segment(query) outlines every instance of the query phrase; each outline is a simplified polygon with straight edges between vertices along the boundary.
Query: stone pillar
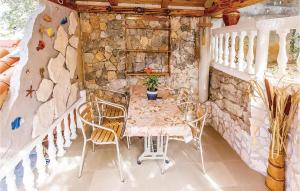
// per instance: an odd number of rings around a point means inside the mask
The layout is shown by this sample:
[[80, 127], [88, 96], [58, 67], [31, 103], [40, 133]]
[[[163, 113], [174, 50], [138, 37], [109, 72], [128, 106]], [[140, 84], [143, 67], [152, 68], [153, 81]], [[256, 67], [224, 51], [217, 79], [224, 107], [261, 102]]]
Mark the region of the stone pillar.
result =
[[[211, 28], [211, 18], [209, 17], [202, 17], [199, 24], [200, 30], [200, 52], [199, 73], [199, 101], [202, 103], [208, 100], [209, 80], [209, 70], [211, 59], [211, 53], [210, 48], [211, 42], [210, 44]], [[215, 55], [216, 57], [219, 55]]]

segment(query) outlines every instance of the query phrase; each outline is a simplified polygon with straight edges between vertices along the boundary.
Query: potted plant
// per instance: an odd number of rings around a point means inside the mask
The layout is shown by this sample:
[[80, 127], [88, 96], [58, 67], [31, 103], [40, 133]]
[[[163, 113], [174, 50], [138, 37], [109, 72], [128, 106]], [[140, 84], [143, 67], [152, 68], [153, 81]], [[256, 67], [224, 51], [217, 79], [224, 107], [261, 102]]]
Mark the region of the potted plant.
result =
[[224, 11], [223, 14], [223, 21], [226, 27], [227, 26], [236, 25], [238, 22], [240, 18], [240, 12], [236, 9], [228, 9]]
[[152, 73], [152, 69], [148, 67], [144, 69], [145, 72], [148, 76], [145, 78], [144, 85], [146, 85], [147, 89], [147, 96], [148, 100], [156, 100], [157, 96], [157, 89], [159, 84], [158, 77], [155, 75], [150, 74]]

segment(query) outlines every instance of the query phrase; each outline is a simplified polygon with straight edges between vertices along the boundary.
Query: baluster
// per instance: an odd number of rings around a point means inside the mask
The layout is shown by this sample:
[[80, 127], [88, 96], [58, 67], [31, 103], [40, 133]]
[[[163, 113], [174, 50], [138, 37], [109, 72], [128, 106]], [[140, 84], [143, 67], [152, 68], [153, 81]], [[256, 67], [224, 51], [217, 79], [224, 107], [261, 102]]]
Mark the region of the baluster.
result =
[[48, 133], [48, 154], [50, 162], [49, 166], [53, 166], [52, 167], [56, 165], [57, 161], [56, 160], [56, 153], [57, 151], [55, 146], [54, 141], [53, 131], [52, 131]]
[[260, 26], [261, 28], [258, 30], [257, 39], [255, 65], [255, 69], [256, 77], [260, 79], [261, 79], [264, 77], [264, 73], [267, 68], [268, 58], [269, 39], [269, 37], [270, 31], [263, 28], [263, 26]]
[[65, 142], [64, 147], [70, 147], [72, 142], [71, 141], [71, 134], [68, 122], [68, 116], [69, 115], [65, 116], [64, 121], [64, 134]]
[[218, 63], [219, 47], [218, 43], [219, 45], [219, 40], [217, 34], [215, 37], [215, 54], [214, 52], [215, 59], [215, 63]]
[[212, 36], [211, 41], [211, 48], [210, 49], [211, 53], [211, 57], [214, 61], [215, 59], [215, 55], [214, 57], [215, 50], [214, 52], [215, 44], [215, 38], [216, 37]]
[[300, 53], [298, 54], [297, 63], [297, 70], [300, 71]]
[[44, 156], [43, 147], [44, 149], [42, 142], [36, 146], [36, 150], [37, 156], [36, 166], [38, 173], [38, 179], [37, 181], [39, 186], [41, 186], [44, 182], [45, 181], [47, 176], [46, 169], [46, 161]]
[[9, 191], [17, 191], [18, 189], [16, 183], [16, 177], [14, 172], [14, 168], [6, 177], [6, 181], [7, 189]]
[[[297, 70], [300, 71], [300, 52], [298, 53], [297, 64]], [[297, 30], [298, 34], [299, 36], [300, 34], [300, 29]]]
[[71, 136], [72, 141], [73, 140], [77, 138], [76, 129], [76, 125], [74, 115], [74, 110], [72, 110], [70, 114], [70, 122]]
[[225, 36], [225, 43], [224, 47], [225, 45], [224, 50], [224, 65], [227, 66], [229, 65], [229, 60], [228, 62], [229, 54], [229, 33], [226, 33]]
[[239, 40], [239, 44], [238, 59], [238, 67], [239, 71], [244, 71], [245, 69], [244, 53], [244, 40], [246, 33], [247, 32], [242, 31], [241, 33], [240, 31]]
[[235, 45], [237, 33], [236, 32], [232, 32], [231, 35], [231, 40], [230, 55], [230, 67], [235, 68], [236, 68], [235, 58], [236, 54], [235, 49]]
[[281, 31], [277, 31], [277, 33], [279, 36], [279, 51], [277, 59], [279, 70], [282, 73], [286, 73], [287, 64], [288, 60], [286, 49], [286, 37], [288, 33], [288, 30], [279, 30]]
[[223, 34], [220, 34], [219, 37], [219, 56], [218, 60], [220, 64], [223, 64]]
[[248, 36], [249, 38], [249, 43], [247, 57], [247, 72], [250, 74], [254, 74], [253, 59], [254, 61], [254, 39], [257, 33], [255, 32], [257, 31], [250, 31]]
[[56, 127], [57, 139], [57, 143], [56, 141], [57, 145], [58, 151], [57, 155], [60, 157], [64, 155], [65, 154], [64, 145], [64, 138], [62, 132], [62, 126], [61, 124]]
[[23, 185], [24, 183], [25, 190], [31, 191], [36, 190], [34, 187], [34, 182], [35, 184], [34, 178], [35, 180], [34, 175], [31, 168], [31, 162], [29, 156], [31, 155], [29, 155], [24, 158], [22, 163], [24, 171], [23, 180]]

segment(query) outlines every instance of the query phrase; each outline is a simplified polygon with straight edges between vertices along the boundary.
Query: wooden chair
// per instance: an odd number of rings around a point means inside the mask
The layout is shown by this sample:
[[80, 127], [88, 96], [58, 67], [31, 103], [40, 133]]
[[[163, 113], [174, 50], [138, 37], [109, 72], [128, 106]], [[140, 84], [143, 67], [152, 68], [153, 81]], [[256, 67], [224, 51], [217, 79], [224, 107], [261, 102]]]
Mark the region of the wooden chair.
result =
[[[110, 92], [114, 94], [118, 94], [118, 96], [123, 97], [125, 97], [125, 103], [117, 103], [110, 101], [107, 100], [100, 97], [94, 92], [90, 93], [90, 100], [98, 102], [97, 111], [100, 115], [100, 119], [103, 120], [104, 117], [108, 123], [108, 120], [117, 120], [119, 119], [123, 121], [124, 128], [123, 126], [123, 128], [125, 132], [125, 130], [127, 118], [127, 111], [129, 104], [129, 96], [127, 93], [115, 91], [113, 90], [104, 89], [100, 89], [101, 91], [106, 92]], [[130, 142], [130, 137], [126, 136], [128, 150], [129, 148], [131, 143]], [[124, 132], [122, 132], [122, 136], [123, 134]]]
[[116, 120], [114, 121], [110, 120], [106, 120], [107, 116], [100, 113], [98, 109], [104, 105], [109, 105], [111, 107], [119, 107], [112, 104], [102, 101], [96, 101], [92, 102], [88, 102], [81, 104], [77, 110], [77, 112], [81, 122], [80, 126], [81, 126], [84, 142], [82, 153], [82, 155], [79, 172], [79, 177], [81, 176], [85, 158], [85, 151], [87, 142], [91, 141], [93, 145], [93, 152], [95, 145], [101, 145], [114, 144], [116, 145], [118, 165], [120, 176], [122, 182], [124, 181], [121, 161], [119, 147], [119, 141], [122, 134], [124, 130], [124, 123], [120, 120]]
[[[207, 115], [207, 112], [205, 108], [200, 104], [196, 104], [196, 109], [195, 113], [196, 115], [196, 119], [191, 121], [187, 121], [187, 123], [191, 128], [193, 139], [193, 141], [196, 147], [200, 152], [202, 165], [202, 169], [204, 173], [206, 172], [205, 168], [203, 155], [202, 140], [202, 136], [205, 123]], [[184, 141], [184, 139], [185, 138], [181, 137], [176, 136], [178, 137], [169, 137], [169, 140], [182, 141]]]

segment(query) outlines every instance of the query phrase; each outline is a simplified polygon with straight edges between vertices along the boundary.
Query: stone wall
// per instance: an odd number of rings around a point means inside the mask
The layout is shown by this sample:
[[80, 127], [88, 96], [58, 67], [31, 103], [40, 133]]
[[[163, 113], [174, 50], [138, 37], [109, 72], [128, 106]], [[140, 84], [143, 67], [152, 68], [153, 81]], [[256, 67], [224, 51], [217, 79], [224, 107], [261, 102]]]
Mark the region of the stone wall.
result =
[[251, 92], [250, 84], [247, 82], [212, 68], [211, 67], [210, 78], [210, 96], [209, 100], [206, 104], [209, 112], [209, 116], [208, 123], [222, 135], [223, 137], [241, 157], [249, 167], [263, 174], [266, 174], [266, 170], [267, 162], [269, 141], [268, 137], [267, 126], [258, 129], [257, 132], [254, 132], [253, 123], [255, 120], [252, 115], [256, 116], [252, 109], [257, 104], [257, 100], [254, 100]]
[[[250, 168], [254, 169], [262, 174], [266, 175], [268, 160], [270, 140], [270, 135], [268, 131], [269, 125], [268, 115], [266, 111], [261, 99], [253, 94], [251, 94], [251, 90], [248, 82], [239, 79], [219, 71], [215, 69], [211, 68], [210, 79], [210, 100], [206, 104], [209, 114], [208, 123], [222, 135], [223, 137], [240, 156]], [[300, 190], [300, 159], [299, 151], [300, 149], [300, 132], [299, 128], [300, 122], [300, 115], [299, 108], [290, 132], [289, 139], [286, 166], [286, 190], [291, 191], [296, 191]]]
[[[82, 32], [81, 35], [85, 78], [84, 82], [85, 86], [88, 90], [99, 89], [107, 86], [112, 89], [117, 90], [123, 90], [131, 84], [141, 83], [142, 77], [130, 77], [125, 75], [125, 64], [127, 61], [130, 70], [141, 71], [146, 66], [163, 71], [167, 70], [165, 63], [167, 60], [166, 55], [158, 54], [154, 54], [134, 53], [128, 56], [126, 61], [126, 49], [137, 48], [163, 50], [167, 49], [169, 39], [165, 31], [137, 30], [132, 29], [125, 31], [125, 15], [119, 14], [104, 14], [80, 13], [80, 19]], [[197, 93], [198, 85], [198, 66], [199, 60], [195, 53], [197, 41], [195, 37], [198, 32], [196, 25], [199, 18], [181, 17], [173, 17], [170, 19], [171, 27], [171, 47], [170, 64], [171, 76], [160, 77], [161, 84], [166, 85], [178, 89], [182, 87], [191, 88]], [[162, 22], [141, 20], [138, 22], [131, 22], [130, 25], [141, 26], [148, 26], [152, 28], [162, 28], [167, 27], [170, 23]]]
[[[238, 123], [239, 127], [249, 133], [250, 131], [250, 123], [249, 119], [250, 115], [249, 104], [249, 96], [251, 91], [250, 84], [242, 80], [215, 69], [211, 67], [210, 74], [210, 83], [209, 96], [209, 100], [213, 102], [223, 111], [228, 113], [232, 119]], [[211, 124], [214, 125], [216, 124]]]

